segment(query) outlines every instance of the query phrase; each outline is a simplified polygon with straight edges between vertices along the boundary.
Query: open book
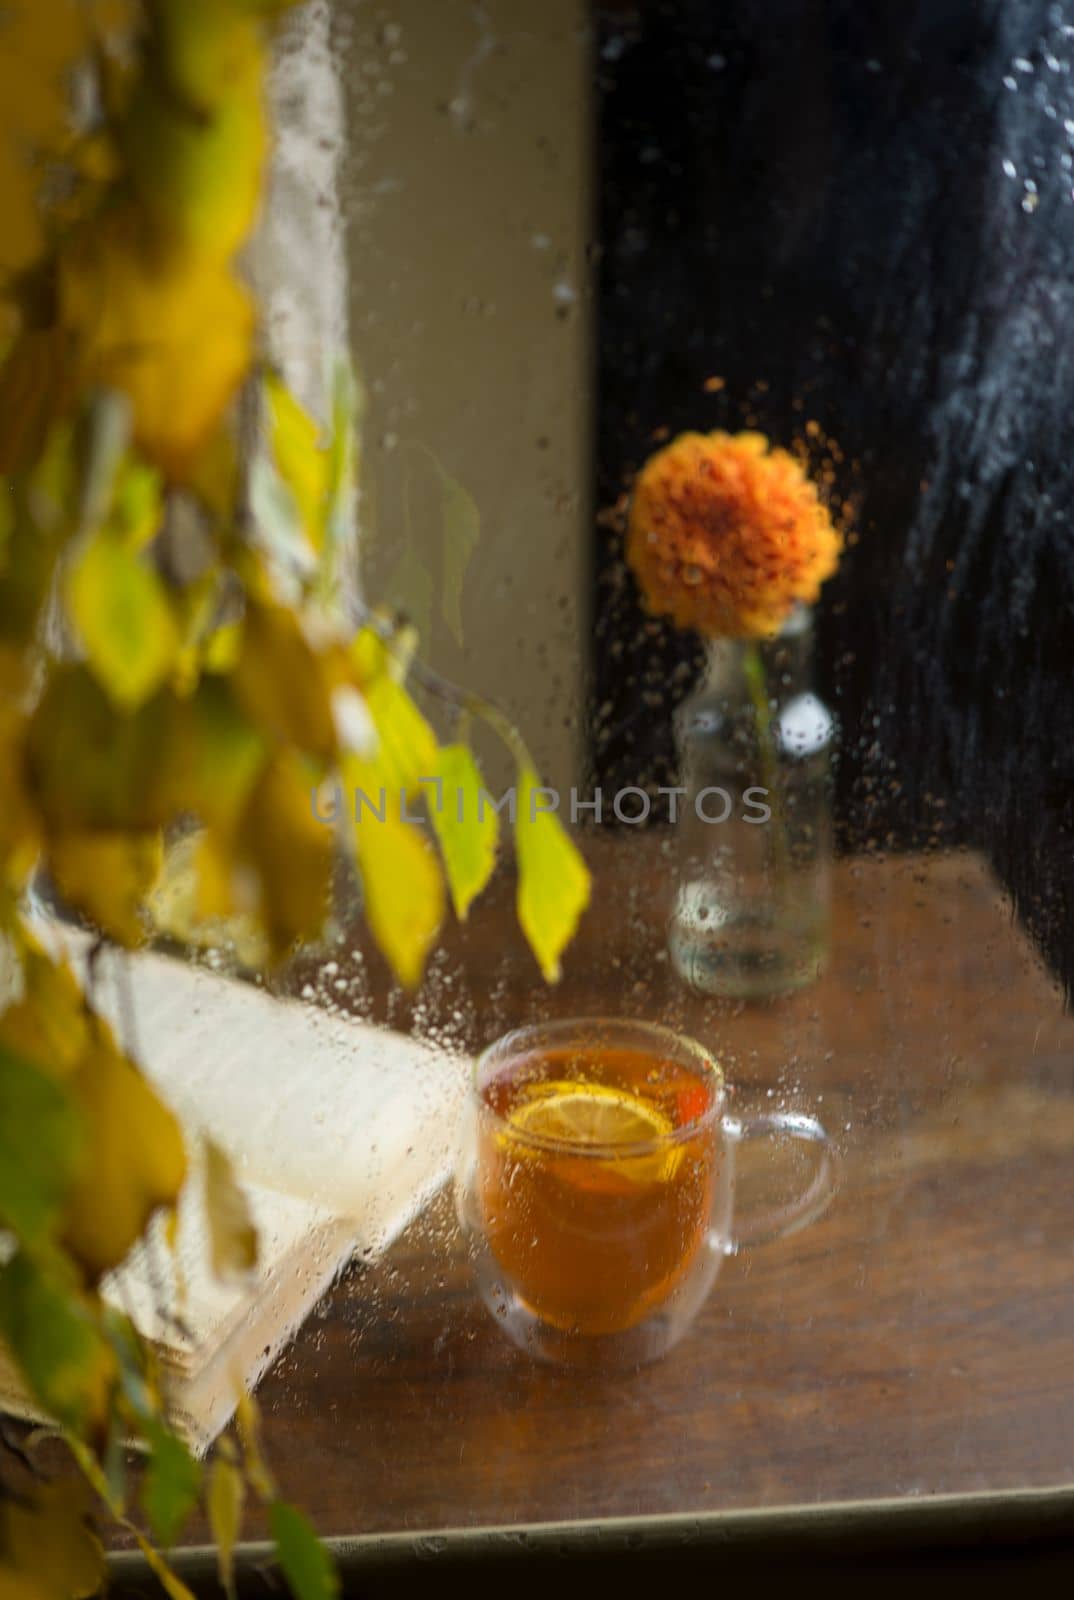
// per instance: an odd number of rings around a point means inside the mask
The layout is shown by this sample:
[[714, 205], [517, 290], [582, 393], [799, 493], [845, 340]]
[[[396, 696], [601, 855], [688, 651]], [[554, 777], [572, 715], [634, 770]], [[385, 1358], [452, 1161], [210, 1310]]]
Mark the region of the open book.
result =
[[[204, 1450], [232, 1415], [238, 1383], [255, 1384], [353, 1253], [370, 1259], [385, 1249], [451, 1172], [465, 1076], [463, 1059], [381, 1028], [335, 1015], [152, 952], [128, 956], [110, 950], [98, 962], [95, 1001], [129, 1045], [124, 1023], [132, 1013], [137, 1058], [184, 1125], [192, 1152], [206, 1133], [230, 1155], [259, 1231], [259, 1262], [250, 1282], [224, 1282], [212, 1277], [202, 1185], [196, 1163], [181, 1195], [176, 1249], [170, 1250], [156, 1225], [102, 1288], [156, 1346], [170, 1407], [193, 1449]], [[10, 1363], [0, 1347], [0, 1408], [31, 1414]], [[49, 943], [62, 939], [70, 959], [81, 965], [88, 947], [86, 936], [51, 925]]]

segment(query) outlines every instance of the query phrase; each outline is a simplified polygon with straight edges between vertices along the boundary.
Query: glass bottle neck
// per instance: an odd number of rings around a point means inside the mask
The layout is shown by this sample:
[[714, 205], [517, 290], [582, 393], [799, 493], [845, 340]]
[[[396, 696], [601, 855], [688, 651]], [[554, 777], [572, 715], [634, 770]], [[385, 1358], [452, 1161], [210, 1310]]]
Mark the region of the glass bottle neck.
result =
[[754, 653], [760, 657], [770, 700], [781, 703], [811, 687], [814, 635], [812, 609], [801, 605], [791, 614], [780, 633], [773, 638], [757, 640], [737, 639], [715, 639], [708, 643], [708, 664], [702, 683], [702, 692], [736, 700], [744, 696], [748, 685], [747, 660]]

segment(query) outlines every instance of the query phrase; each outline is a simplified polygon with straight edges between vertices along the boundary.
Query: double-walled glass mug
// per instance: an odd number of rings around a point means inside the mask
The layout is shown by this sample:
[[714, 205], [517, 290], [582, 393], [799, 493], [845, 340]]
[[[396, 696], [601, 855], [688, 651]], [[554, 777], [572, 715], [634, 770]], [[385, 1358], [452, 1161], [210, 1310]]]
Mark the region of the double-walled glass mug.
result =
[[[484, 1051], [475, 1065], [456, 1180], [457, 1213], [472, 1250], [481, 1296], [504, 1330], [522, 1348], [549, 1361], [597, 1367], [635, 1365], [660, 1357], [684, 1334], [711, 1288], [723, 1258], [743, 1245], [783, 1236], [813, 1221], [828, 1204], [834, 1185], [834, 1148], [820, 1123], [808, 1115], [774, 1112], [738, 1118], [727, 1114], [724, 1072], [703, 1046], [660, 1025], [612, 1019], [581, 1019], [534, 1025], [511, 1032]], [[741, 1141], [762, 1138], [802, 1141], [811, 1167], [804, 1191], [774, 1210], [735, 1219], [735, 1148]]]

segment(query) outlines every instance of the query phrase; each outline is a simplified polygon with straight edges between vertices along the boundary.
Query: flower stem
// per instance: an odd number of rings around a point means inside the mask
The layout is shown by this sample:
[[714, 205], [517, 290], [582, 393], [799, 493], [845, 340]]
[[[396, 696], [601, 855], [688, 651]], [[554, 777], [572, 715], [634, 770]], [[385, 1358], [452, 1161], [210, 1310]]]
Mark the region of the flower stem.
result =
[[761, 780], [771, 812], [771, 856], [775, 889], [780, 892], [785, 889], [789, 870], [789, 845], [779, 780], [779, 756], [772, 716], [766, 667], [760, 643], [756, 640], [745, 643], [743, 655], [743, 670], [754, 713]]

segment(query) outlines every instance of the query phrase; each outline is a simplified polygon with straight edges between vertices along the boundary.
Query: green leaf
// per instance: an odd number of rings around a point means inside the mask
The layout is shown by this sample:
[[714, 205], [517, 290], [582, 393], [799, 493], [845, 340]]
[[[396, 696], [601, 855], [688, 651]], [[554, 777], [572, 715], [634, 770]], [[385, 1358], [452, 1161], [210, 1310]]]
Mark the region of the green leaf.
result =
[[461, 608], [462, 588], [467, 568], [480, 537], [480, 514], [472, 497], [463, 486], [439, 468], [442, 488], [442, 519], [444, 543], [444, 563], [441, 602], [442, 615], [460, 647], [463, 643]]
[[325, 519], [320, 581], [322, 597], [330, 597], [336, 584], [338, 556], [348, 550], [355, 517], [355, 495], [357, 483], [359, 431], [365, 405], [364, 392], [352, 365], [344, 358], [336, 363], [333, 379], [332, 412], [332, 434], [328, 457], [325, 493]]
[[495, 867], [498, 835], [498, 815], [492, 807], [482, 803], [483, 785], [480, 770], [469, 747], [461, 743], [440, 747], [437, 777], [441, 780], [436, 804], [430, 794], [430, 808], [456, 913], [464, 921], [471, 904], [487, 884]]
[[201, 1483], [202, 1469], [179, 1437], [159, 1421], [151, 1428], [148, 1438], [150, 1449], [148, 1465], [141, 1491], [141, 1501], [155, 1538], [166, 1547], [173, 1544], [197, 1501]]
[[[119, 1387], [127, 1409], [147, 1438], [160, 1417], [160, 1404], [155, 1373], [156, 1357], [150, 1346], [144, 1342], [129, 1317], [107, 1302], [103, 1302], [100, 1317], [101, 1327], [115, 1358]], [[125, 1474], [121, 1466], [113, 1496], [116, 1506], [122, 1507], [126, 1491]], [[113, 1412], [113, 1432], [118, 1418]]]
[[560, 956], [573, 935], [582, 913], [590, 901], [591, 877], [580, 854], [555, 815], [540, 808], [539, 782], [533, 768], [525, 767], [520, 771], [516, 828], [518, 868], [517, 916], [547, 983], [560, 980]]
[[278, 1500], [271, 1505], [269, 1512], [270, 1527], [281, 1569], [296, 1600], [333, 1600], [339, 1592], [339, 1576], [330, 1553], [318, 1539], [307, 1519], [294, 1507]]
[[112, 1352], [73, 1284], [63, 1280], [58, 1267], [47, 1272], [20, 1252], [0, 1268], [0, 1332], [36, 1400], [56, 1420], [79, 1431], [99, 1424], [107, 1413], [108, 1399], [115, 1368]]
[[35, 1244], [45, 1238], [73, 1179], [84, 1133], [78, 1111], [63, 1085], [0, 1044], [0, 1223], [12, 1230], [25, 1244]]
[[164, 681], [176, 657], [181, 640], [164, 585], [149, 562], [108, 530], [95, 533], [77, 556], [65, 579], [66, 610], [76, 627], [95, 675], [118, 705], [131, 711], [145, 702]]

